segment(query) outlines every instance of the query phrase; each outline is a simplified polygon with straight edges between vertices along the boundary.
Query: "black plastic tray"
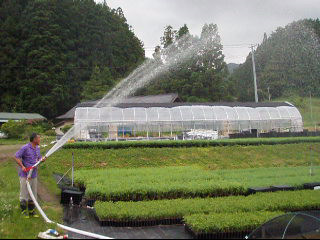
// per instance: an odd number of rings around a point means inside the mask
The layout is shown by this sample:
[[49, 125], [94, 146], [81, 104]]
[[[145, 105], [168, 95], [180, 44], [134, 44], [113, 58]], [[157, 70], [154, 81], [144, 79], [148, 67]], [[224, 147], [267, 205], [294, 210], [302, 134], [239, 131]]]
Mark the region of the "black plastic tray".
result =
[[270, 187], [256, 187], [252, 188], [249, 188], [248, 191], [249, 194], [253, 194], [261, 192], [273, 192], [274, 190], [274, 188]]
[[270, 187], [274, 189], [274, 191], [292, 191], [296, 190], [296, 188], [288, 185], [275, 185], [277, 186], [272, 186]]
[[228, 232], [210, 233], [199, 233], [195, 232], [187, 225], [185, 225], [185, 229], [188, 233], [192, 235], [194, 239], [245, 239], [245, 237], [249, 235], [254, 229], [238, 232]]
[[98, 222], [99, 221], [101, 226], [106, 227], [146, 227], [150, 226], [167, 225], [178, 225], [183, 224], [183, 220], [181, 218], [171, 219], [151, 220], [147, 220], [129, 221], [131, 220], [125, 221], [103, 220], [102, 220], [97, 217]]
[[312, 190], [316, 187], [320, 187], [320, 182], [316, 182], [314, 183], [309, 183], [303, 184], [304, 189], [311, 189]]

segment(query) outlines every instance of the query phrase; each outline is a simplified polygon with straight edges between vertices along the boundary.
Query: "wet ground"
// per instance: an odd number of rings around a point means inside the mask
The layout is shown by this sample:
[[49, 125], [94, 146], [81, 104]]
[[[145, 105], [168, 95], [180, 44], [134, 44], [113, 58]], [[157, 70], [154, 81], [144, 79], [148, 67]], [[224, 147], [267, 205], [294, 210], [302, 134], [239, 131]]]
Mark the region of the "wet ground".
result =
[[[191, 235], [186, 232], [183, 225], [173, 226], [158, 226], [152, 227], [130, 228], [101, 227], [99, 223], [95, 218], [93, 210], [84, 208], [76, 207], [69, 208], [69, 206], [64, 208], [64, 220], [65, 224], [71, 227], [103, 235], [111, 238], [122, 239], [192, 239]], [[71, 233], [69, 233], [69, 238], [80, 239], [90, 239], [83, 236]]]

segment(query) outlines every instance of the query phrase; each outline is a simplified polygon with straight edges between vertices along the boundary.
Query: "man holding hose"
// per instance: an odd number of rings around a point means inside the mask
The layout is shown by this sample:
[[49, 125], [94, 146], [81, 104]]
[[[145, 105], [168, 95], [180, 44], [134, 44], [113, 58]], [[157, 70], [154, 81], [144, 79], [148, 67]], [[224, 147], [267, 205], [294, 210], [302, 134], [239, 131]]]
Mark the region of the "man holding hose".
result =
[[30, 196], [28, 192], [27, 185], [27, 178], [30, 184], [35, 197], [37, 197], [37, 178], [38, 174], [37, 172], [37, 168], [34, 169], [30, 179], [28, 179], [28, 174], [30, 169], [29, 168], [35, 165], [39, 161], [45, 161], [46, 157], [42, 158], [40, 151], [40, 136], [34, 132], [30, 137], [30, 142], [22, 147], [15, 155], [15, 159], [20, 168], [19, 170], [20, 184], [20, 204], [22, 215], [26, 218], [33, 217], [37, 217], [35, 210], [35, 205]]

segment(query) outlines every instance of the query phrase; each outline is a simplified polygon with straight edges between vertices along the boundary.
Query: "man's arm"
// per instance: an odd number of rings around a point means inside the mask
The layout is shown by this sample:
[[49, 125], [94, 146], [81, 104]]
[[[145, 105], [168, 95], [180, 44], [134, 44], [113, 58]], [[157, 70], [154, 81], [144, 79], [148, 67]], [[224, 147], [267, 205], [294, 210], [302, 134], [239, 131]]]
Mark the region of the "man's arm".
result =
[[25, 149], [23, 146], [15, 155], [14, 157], [16, 162], [21, 168], [23, 171], [26, 171], [26, 169], [22, 162], [23, 154], [24, 156]]
[[16, 163], [20, 166], [23, 171], [26, 171], [26, 169], [22, 162], [22, 160], [16, 157], [15, 158]]

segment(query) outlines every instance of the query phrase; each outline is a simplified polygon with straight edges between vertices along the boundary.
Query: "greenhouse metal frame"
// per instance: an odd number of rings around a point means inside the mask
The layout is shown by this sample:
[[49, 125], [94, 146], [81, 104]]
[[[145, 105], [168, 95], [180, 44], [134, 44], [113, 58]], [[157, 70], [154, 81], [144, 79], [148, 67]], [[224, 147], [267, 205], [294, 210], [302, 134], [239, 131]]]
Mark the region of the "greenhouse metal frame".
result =
[[[255, 130], [260, 133], [273, 131], [282, 132], [286, 131], [295, 132], [299, 132], [303, 131], [303, 123], [301, 114], [296, 107], [292, 106], [262, 107], [248, 107], [238, 106], [234, 107], [226, 106], [192, 105], [188, 106], [158, 107], [131, 107], [123, 108], [119, 107], [85, 108], [77, 108], [75, 115], [75, 129], [77, 138], [86, 140], [94, 137], [89, 136], [92, 131], [96, 132], [96, 138], [100, 138], [117, 139], [126, 137], [126, 128], [129, 128], [131, 132], [135, 137], [143, 132], [145, 137], [155, 136], [160, 138], [164, 136], [173, 137], [178, 133], [198, 130], [199, 131], [217, 131], [220, 136], [228, 136], [229, 134]], [[107, 133], [108, 137], [103, 137], [101, 133]]]

